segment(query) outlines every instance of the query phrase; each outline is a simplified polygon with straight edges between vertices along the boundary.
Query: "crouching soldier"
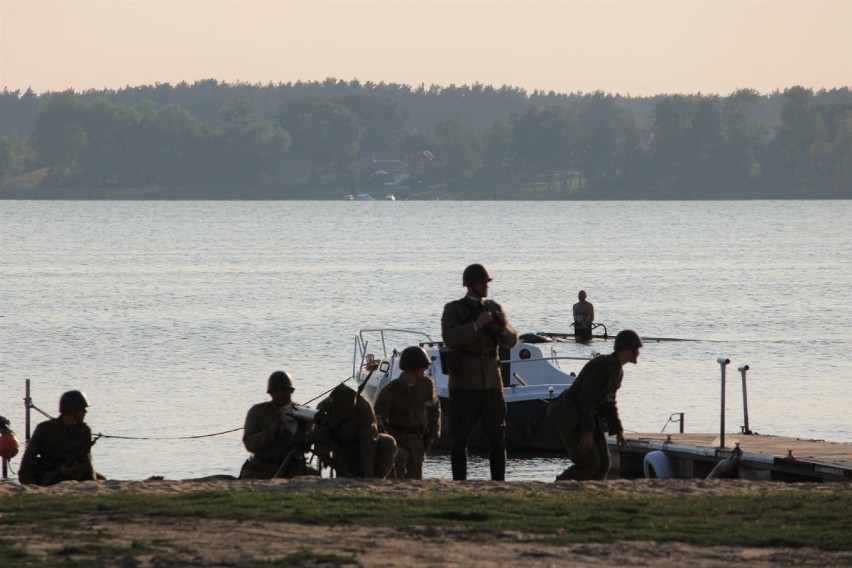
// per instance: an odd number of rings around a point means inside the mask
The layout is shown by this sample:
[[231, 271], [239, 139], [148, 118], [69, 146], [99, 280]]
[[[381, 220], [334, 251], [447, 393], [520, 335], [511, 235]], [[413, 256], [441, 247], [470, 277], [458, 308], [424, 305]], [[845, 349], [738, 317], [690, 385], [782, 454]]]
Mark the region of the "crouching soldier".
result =
[[401, 375], [381, 389], [376, 400], [375, 410], [381, 425], [397, 442], [397, 453], [394, 472], [397, 478], [422, 479], [422, 473], [425, 457], [434, 442], [440, 435], [440, 407], [434, 383], [430, 377], [426, 376], [426, 371], [431, 365], [431, 359], [422, 347], [412, 346], [404, 349], [400, 355], [399, 366], [402, 371]]
[[305, 454], [310, 449], [309, 434], [309, 423], [296, 417], [299, 406], [290, 399], [295, 389], [288, 373], [281, 371], [274, 371], [269, 377], [266, 389], [272, 400], [252, 406], [246, 417], [243, 438], [244, 447], [253, 455], [243, 464], [239, 478], [244, 479], [270, 479], [276, 476], [287, 478], [302, 475], [320, 475], [317, 471], [308, 465]]
[[52, 485], [64, 481], [83, 481], [99, 479], [99, 477], [92, 464], [91, 448], [97, 439], [93, 440], [90, 428], [84, 421], [89, 403], [85, 394], [77, 390], [64, 392], [59, 401], [60, 417], [38, 424], [26, 448], [19, 469], [19, 479], [22, 484]]
[[396, 443], [391, 436], [379, 433], [374, 409], [369, 402], [348, 386], [339, 385], [318, 405], [313, 436], [315, 454], [332, 466], [337, 472], [338, 476], [347, 477], [386, 478], [392, 470], [397, 450]]

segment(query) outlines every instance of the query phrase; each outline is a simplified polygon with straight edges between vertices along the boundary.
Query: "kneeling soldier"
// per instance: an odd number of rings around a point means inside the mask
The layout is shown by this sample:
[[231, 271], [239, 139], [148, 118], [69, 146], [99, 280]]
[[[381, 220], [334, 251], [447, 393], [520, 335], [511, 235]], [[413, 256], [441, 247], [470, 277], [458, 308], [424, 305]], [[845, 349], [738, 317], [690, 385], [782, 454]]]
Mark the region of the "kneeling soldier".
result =
[[395, 476], [399, 478], [422, 479], [422, 470], [425, 457], [434, 442], [440, 435], [440, 407], [434, 383], [426, 373], [432, 362], [428, 355], [422, 347], [412, 346], [402, 350], [399, 361], [399, 366], [402, 371], [400, 377], [386, 385], [379, 393], [375, 405], [376, 414], [387, 432], [395, 438], [398, 447], [395, 465]]
[[386, 478], [393, 468], [397, 448], [395, 440], [389, 435], [379, 433], [374, 410], [370, 403], [354, 390], [342, 384], [336, 387], [329, 396], [318, 405], [313, 436], [315, 454], [332, 466], [340, 477]]
[[26, 447], [20, 466], [19, 479], [22, 484], [52, 485], [64, 481], [82, 481], [99, 479], [92, 465], [91, 448], [94, 443], [90, 428], [84, 421], [89, 403], [85, 394], [77, 390], [64, 392], [60, 399], [59, 404], [60, 417], [39, 423]]
[[294, 415], [294, 410], [299, 406], [290, 399], [295, 389], [289, 374], [283, 371], [275, 371], [269, 377], [267, 387], [271, 400], [252, 406], [246, 417], [243, 438], [243, 443], [247, 450], [253, 454], [244, 464], [239, 477], [243, 479], [269, 479], [274, 477], [283, 464], [279, 477], [289, 478], [300, 475], [318, 475], [317, 471], [312, 468], [306, 463], [305, 454], [310, 448], [306, 423], [297, 419]]

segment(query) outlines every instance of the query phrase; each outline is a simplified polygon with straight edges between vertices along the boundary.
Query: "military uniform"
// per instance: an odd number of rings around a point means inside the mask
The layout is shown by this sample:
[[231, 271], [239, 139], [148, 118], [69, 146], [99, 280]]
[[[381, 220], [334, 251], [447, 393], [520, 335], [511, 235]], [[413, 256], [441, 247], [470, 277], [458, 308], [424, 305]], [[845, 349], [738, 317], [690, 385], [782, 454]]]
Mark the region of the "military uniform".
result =
[[427, 449], [426, 439], [436, 440], [440, 435], [440, 406], [433, 381], [428, 377], [420, 377], [410, 386], [402, 377], [392, 381], [380, 390], [375, 403], [375, 412], [386, 430], [397, 441], [397, 453], [395, 467], [395, 475], [399, 478], [422, 479], [422, 469]]
[[[611, 465], [610, 455], [605, 435], [607, 431], [611, 434], [622, 434], [623, 430], [616, 403], [616, 393], [622, 384], [623, 370], [616, 353], [596, 357], [586, 364], [570, 387], [551, 403], [548, 409], [548, 417], [552, 424], [558, 428], [573, 465], [564, 471], [557, 479], [588, 480], [605, 480]], [[594, 450], [582, 455], [577, 449], [583, 432], [593, 432]]]
[[243, 442], [247, 450], [253, 454], [243, 465], [239, 478], [244, 479], [269, 479], [273, 477], [291, 450], [296, 450], [288, 465], [282, 473], [282, 477], [289, 478], [299, 475], [318, 475], [318, 473], [307, 465], [304, 454], [309, 448], [305, 423], [297, 421], [291, 413], [297, 405], [291, 402], [279, 407], [272, 400], [252, 406], [246, 417], [244, 429]]
[[[50, 485], [63, 481], [84, 481], [97, 479], [97, 474], [93, 468], [91, 455], [92, 435], [89, 426], [82, 422], [68, 426], [59, 417], [38, 424], [25, 450], [19, 469], [19, 479], [22, 484]], [[61, 473], [60, 468], [64, 465], [70, 465], [71, 469], [70, 473]], [[73, 458], [73, 464], [66, 463]]]
[[500, 348], [512, 348], [518, 342], [518, 334], [510, 325], [500, 326], [493, 322], [477, 330], [474, 322], [482, 312], [502, 313], [502, 308], [495, 302], [488, 300], [481, 301], [468, 296], [459, 300], [447, 303], [444, 308], [441, 320], [443, 342], [448, 347], [457, 349], [458, 360], [449, 368], [449, 420], [452, 439], [452, 462], [453, 478], [457, 480], [466, 479], [467, 449], [469, 438], [479, 420], [488, 440], [492, 479], [502, 481], [505, 477], [505, 434], [507, 409], [503, 394], [504, 383], [500, 367]]
[[340, 385], [332, 391], [331, 395], [318, 405], [313, 436], [315, 452], [323, 458], [329, 456], [332, 465], [337, 469], [338, 475], [356, 477], [369, 477], [386, 478], [393, 467], [396, 454], [396, 442], [389, 434], [379, 434], [375, 413], [371, 404], [346, 385]]

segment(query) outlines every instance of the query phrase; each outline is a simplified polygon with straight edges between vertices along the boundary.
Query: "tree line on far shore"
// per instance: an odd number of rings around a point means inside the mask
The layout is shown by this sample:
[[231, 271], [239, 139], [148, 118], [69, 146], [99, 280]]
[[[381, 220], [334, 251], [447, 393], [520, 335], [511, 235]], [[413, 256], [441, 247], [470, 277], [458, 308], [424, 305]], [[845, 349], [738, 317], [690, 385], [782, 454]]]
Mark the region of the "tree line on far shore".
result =
[[818, 92], [798, 86], [764, 96], [746, 88], [725, 96], [694, 94], [631, 98], [601, 92], [565, 94], [526, 91], [506, 86], [420, 87], [327, 80], [323, 82], [270, 85], [225, 84], [212, 80], [174, 85], [162, 84], [111, 91], [42, 93], [0, 92], [0, 198], [60, 198], [339, 199], [343, 194], [360, 192], [416, 199], [665, 199], [852, 198], [852, 90], [845, 88]]

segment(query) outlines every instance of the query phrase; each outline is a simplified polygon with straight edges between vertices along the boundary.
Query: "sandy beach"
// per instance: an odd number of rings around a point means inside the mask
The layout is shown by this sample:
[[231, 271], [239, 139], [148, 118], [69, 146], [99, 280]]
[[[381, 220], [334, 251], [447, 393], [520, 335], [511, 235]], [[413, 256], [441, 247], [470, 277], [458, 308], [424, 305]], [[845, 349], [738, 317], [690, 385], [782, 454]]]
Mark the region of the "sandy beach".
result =
[[[97, 533], [119, 547], [135, 543], [145, 551], [122, 563], [128, 566], [239, 566], [269, 561], [307, 549], [356, 560], [359, 566], [468, 566], [523, 565], [529, 567], [552, 566], [684, 566], [776, 565], [833, 566], [852, 565], [852, 552], [797, 548], [754, 548], [731, 546], [697, 546], [674, 542], [647, 542], [625, 541], [556, 545], [540, 542], [546, 535], [510, 531], [486, 533], [455, 527], [365, 527], [350, 523], [324, 526], [272, 522], [138, 517], [128, 515], [96, 515], [76, 529], [82, 533]], [[541, 494], [599, 491], [645, 495], [687, 496], [700, 494], [727, 495], [747, 492], [767, 495], [787, 491], [852, 491], [852, 484], [790, 484], [729, 480], [612, 480], [601, 482], [534, 482], [498, 483], [487, 481], [452, 482], [447, 480], [391, 481], [310, 478], [268, 481], [237, 481], [212, 478], [196, 480], [110, 481], [61, 484], [46, 488], [0, 482], [0, 512], [3, 498], [14, 495], [104, 495], [116, 492], [171, 493], [194, 491], [241, 491], [286, 492], [297, 491], [366, 492], [380, 496], [415, 496], [424, 492], [455, 493], [459, 492], [498, 493], [535, 492]], [[29, 554], [47, 553], [63, 545], [54, 535], [33, 531], [32, 527], [6, 525], [4, 537], [20, 542]], [[333, 560], [319, 565], [340, 565]]]

